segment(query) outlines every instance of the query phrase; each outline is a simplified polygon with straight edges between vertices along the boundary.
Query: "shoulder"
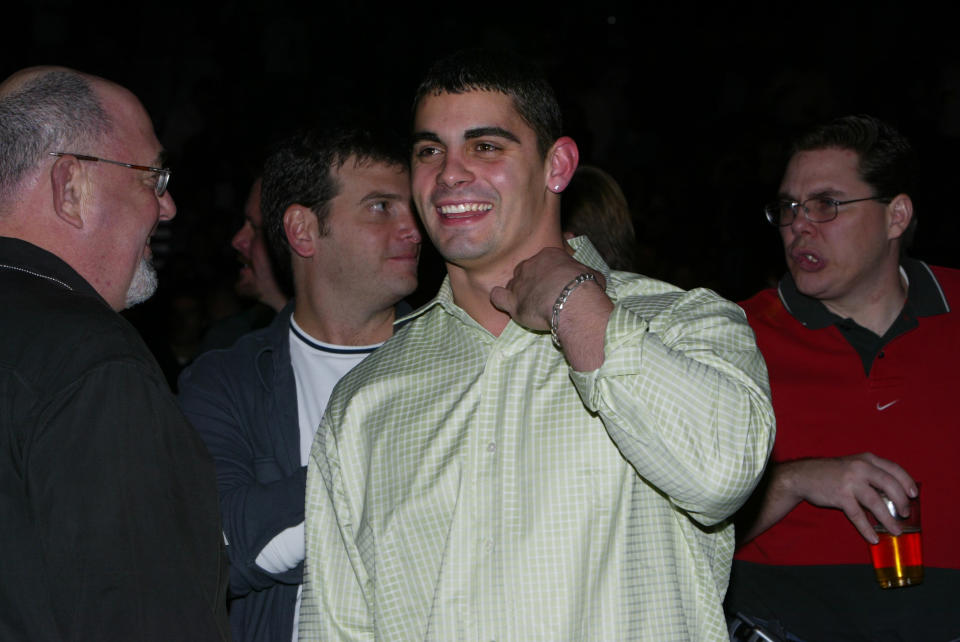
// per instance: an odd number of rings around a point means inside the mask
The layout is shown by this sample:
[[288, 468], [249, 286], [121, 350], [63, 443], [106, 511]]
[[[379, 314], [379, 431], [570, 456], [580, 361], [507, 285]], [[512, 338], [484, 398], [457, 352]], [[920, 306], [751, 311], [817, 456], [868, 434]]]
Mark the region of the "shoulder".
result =
[[256, 357], [265, 350], [280, 349], [282, 341], [270, 333], [271, 328], [265, 328], [247, 333], [242, 336], [231, 346], [227, 348], [213, 349], [202, 353], [184, 372], [205, 372], [223, 370], [227, 374], [232, 370], [249, 366]]
[[960, 307], [960, 270], [952, 268], [937, 266], [929, 266], [946, 296], [952, 310]]
[[393, 397], [418, 386], [435, 368], [438, 361], [448, 358], [452, 342], [446, 328], [450, 319], [440, 306], [435, 306], [401, 326], [390, 339], [340, 379], [328, 404], [328, 412], [336, 412], [344, 407], [347, 401], [367, 392], [379, 396]]
[[138, 333], [129, 322], [99, 299], [74, 293], [56, 285], [39, 284], [32, 280], [25, 291], [13, 292], [6, 299], [7, 311], [3, 314], [2, 328], [5, 335], [2, 351], [8, 363], [16, 363], [24, 374], [44, 381], [48, 387], [79, 378], [84, 372], [112, 363], [120, 362], [136, 366], [148, 374], [163, 379], [158, 366]]
[[703, 288], [684, 290], [668, 283], [640, 275], [615, 271], [610, 274], [608, 293], [615, 304], [651, 320], [651, 327], [657, 324], [672, 324], [720, 317], [739, 323], [743, 323], [743, 311], [736, 305], [711, 290]]
[[394, 372], [406, 370], [424, 361], [430, 361], [438, 347], [438, 337], [442, 336], [445, 315], [439, 305], [410, 320], [396, 330], [393, 336], [349, 373], [358, 372], [358, 377], [387, 376]]
[[[211, 350], [202, 354], [188, 367], [181, 373], [178, 384], [181, 394], [199, 386], [215, 386], [217, 382], [234, 385], [243, 385], [251, 384], [258, 379], [257, 369], [272, 370], [277, 351], [282, 351], [288, 338], [286, 324], [281, 331], [272, 324], [270, 326], [243, 335], [229, 348]], [[263, 376], [271, 376], [268, 371]]]
[[751, 321], [755, 318], [772, 318], [786, 312], [775, 288], [769, 288], [760, 291], [749, 298], [739, 303], [740, 307], [744, 310]]

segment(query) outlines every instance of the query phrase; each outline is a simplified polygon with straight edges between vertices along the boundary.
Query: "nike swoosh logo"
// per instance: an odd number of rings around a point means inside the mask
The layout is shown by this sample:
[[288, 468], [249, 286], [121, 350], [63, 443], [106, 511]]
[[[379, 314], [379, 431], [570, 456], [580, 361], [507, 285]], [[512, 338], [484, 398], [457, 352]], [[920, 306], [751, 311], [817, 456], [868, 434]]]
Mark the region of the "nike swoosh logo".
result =
[[882, 405], [878, 402], [876, 406], [877, 410], [879, 411], [883, 411], [897, 403], [900, 400], [895, 400], [886, 404]]

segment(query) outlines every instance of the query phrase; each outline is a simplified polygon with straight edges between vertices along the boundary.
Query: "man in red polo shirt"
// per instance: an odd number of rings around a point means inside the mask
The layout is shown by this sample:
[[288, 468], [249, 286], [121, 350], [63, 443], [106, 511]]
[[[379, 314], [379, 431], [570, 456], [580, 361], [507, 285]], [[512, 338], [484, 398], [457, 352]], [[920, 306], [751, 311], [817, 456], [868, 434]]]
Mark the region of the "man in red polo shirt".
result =
[[[789, 270], [776, 289], [764, 290], [742, 304], [768, 365], [778, 434], [765, 480], [741, 514], [738, 549], [726, 605], [729, 613], [740, 613], [786, 639], [874, 640], [893, 639], [949, 640], [960, 637], [960, 611], [955, 604], [960, 577], [960, 512], [956, 504], [960, 482], [956, 456], [960, 442], [960, 414], [956, 406], [960, 390], [960, 316], [950, 308], [960, 305], [960, 271], [935, 267], [905, 257], [904, 251], [916, 225], [911, 197], [915, 162], [910, 143], [890, 126], [870, 116], [850, 116], [817, 128], [796, 141], [780, 187], [779, 199], [765, 208], [768, 221], [780, 229]], [[901, 528], [884, 508], [881, 492], [891, 499], [901, 514], [909, 513], [908, 500], [918, 494], [922, 481], [924, 581], [917, 586], [881, 590], [872, 571], [869, 546], [878, 539], [867, 517], [871, 513], [895, 535]]]

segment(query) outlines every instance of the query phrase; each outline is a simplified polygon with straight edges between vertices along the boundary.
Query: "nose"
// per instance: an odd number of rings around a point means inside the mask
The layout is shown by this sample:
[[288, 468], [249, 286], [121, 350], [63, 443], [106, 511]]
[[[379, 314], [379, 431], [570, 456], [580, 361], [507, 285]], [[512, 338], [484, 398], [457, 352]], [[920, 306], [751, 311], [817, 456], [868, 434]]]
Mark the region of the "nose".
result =
[[163, 196], [160, 197], [160, 220], [168, 221], [174, 218], [176, 214], [177, 208], [171, 193], [170, 194], [169, 190], [164, 192]]
[[789, 228], [795, 235], [805, 234], [809, 235], [816, 232], [818, 224], [808, 219], [806, 215], [807, 211], [805, 206], [801, 204], [794, 207], [794, 216]]
[[461, 158], [453, 153], [448, 151], [441, 168], [437, 180], [438, 184], [450, 187], [454, 187], [472, 181], [474, 177]]
[[416, 218], [413, 213], [412, 206], [407, 204], [397, 218], [397, 235], [402, 239], [415, 244], [420, 244], [422, 240], [422, 236]]
[[231, 241], [232, 248], [245, 255], [250, 246], [253, 234], [252, 226], [249, 221], [245, 221], [241, 228], [236, 232]]

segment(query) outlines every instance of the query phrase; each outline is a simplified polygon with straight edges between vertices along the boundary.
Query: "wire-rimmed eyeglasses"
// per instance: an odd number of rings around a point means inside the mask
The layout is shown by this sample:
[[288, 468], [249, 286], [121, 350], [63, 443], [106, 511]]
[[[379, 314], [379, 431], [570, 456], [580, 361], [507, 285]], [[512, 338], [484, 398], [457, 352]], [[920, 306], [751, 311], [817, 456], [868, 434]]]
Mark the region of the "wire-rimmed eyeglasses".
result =
[[167, 168], [160, 168], [127, 163], [81, 154], [62, 152], [49, 152], [49, 155], [59, 157], [68, 156], [72, 156], [82, 161], [99, 162], [103, 162], [137, 170], [153, 172], [156, 176], [155, 192], [158, 198], [163, 196], [166, 191], [172, 171]]
[[775, 226], [784, 227], [792, 224], [801, 209], [805, 218], [812, 222], [822, 223], [831, 221], [839, 216], [839, 206], [863, 201], [874, 200], [882, 202], [890, 202], [889, 198], [876, 196], [840, 201], [824, 196], [816, 196], [801, 202], [786, 200], [781, 200], [764, 206], [764, 212], [769, 223]]

